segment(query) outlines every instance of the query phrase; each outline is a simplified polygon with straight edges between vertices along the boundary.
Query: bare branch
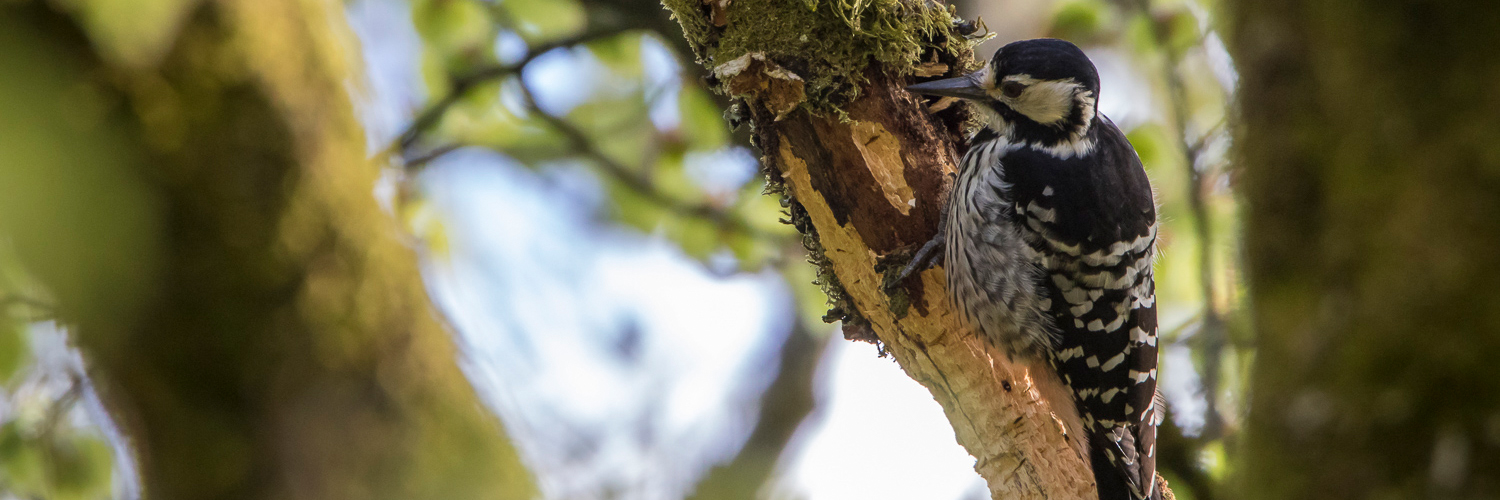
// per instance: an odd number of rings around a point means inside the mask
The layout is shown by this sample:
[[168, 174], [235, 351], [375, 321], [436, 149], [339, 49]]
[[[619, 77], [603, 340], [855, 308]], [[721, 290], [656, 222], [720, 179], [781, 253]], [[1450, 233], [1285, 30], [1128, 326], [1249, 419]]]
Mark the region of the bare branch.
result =
[[752, 236], [765, 236], [763, 232], [751, 226], [740, 215], [708, 203], [693, 203], [678, 199], [664, 192], [646, 176], [632, 168], [617, 161], [601, 151], [587, 134], [565, 119], [548, 113], [540, 108], [531, 90], [522, 82], [519, 86], [524, 103], [529, 111], [565, 137], [578, 154], [589, 159], [600, 171], [651, 201], [679, 214], [710, 220], [723, 229], [748, 234]]
[[485, 83], [498, 80], [505, 77], [518, 74], [528, 64], [540, 56], [555, 49], [574, 46], [596, 40], [616, 36], [628, 30], [622, 29], [603, 29], [587, 31], [579, 35], [551, 42], [533, 45], [521, 59], [513, 63], [493, 65], [477, 69], [467, 74], [453, 78], [447, 94], [423, 110], [384, 153], [388, 155], [398, 151], [405, 157], [430, 129], [438, 124], [450, 108], [475, 88]]

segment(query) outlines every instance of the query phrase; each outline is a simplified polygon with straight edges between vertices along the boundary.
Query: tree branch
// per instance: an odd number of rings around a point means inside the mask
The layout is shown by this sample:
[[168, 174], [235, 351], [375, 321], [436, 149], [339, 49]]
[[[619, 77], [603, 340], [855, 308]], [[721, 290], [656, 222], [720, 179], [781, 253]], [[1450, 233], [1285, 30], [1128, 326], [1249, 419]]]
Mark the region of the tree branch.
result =
[[467, 74], [454, 77], [446, 94], [435, 102], [425, 108], [386, 150], [384, 155], [399, 151], [404, 159], [409, 155], [425, 133], [438, 124], [450, 108], [464, 97], [473, 89], [485, 83], [497, 80], [520, 73], [525, 66], [541, 55], [559, 48], [569, 47], [588, 42], [621, 34], [628, 30], [612, 28], [586, 31], [580, 35], [528, 47], [527, 53], [519, 60], [514, 63], [493, 65], [477, 69]]
[[723, 229], [739, 232], [758, 237], [763, 235], [760, 231], [751, 226], [741, 217], [734, 213], [708, 203], [691, 203], [676, 198], [664, 192], [645, 175], [605, 154], [586, 133], [563, 118], [548, 113], [540, 108], [531, 90], [522, 82], [519, 86], [523, 101], [528, 111], [539, 118], [564, 137], [578, 154], [589, 159], [600, 171], [653, 202], [679, 214], [713, 221]]
[[[786, 46], [773, 43], [782, 33], [803, 33], [803, 39], [860, 42], [865, 49], [821, 46], [825, 51], [850, 50], [860, 62], [872, 59], [870, 33], [857, 33], [829, 6], [811, 14], [798, 2], [734, 2], [728, 6], [726, 26], [717, 26], [703, 14], [698, 0], [667, 0], [692, 44], [720, 65], [750, 53], [762, 54], [764, 63], [740, 82], [769, 177], [787, 196], [793, 223], [806, 235], [830, 297], [848, 332], [868, 328], [911, 377], [929, 389], [946, 413], [959, 442], [977, 458], [976, 469], [987, 481], [995, 499], [1083, 499], [1095, 495], [1088, 466], [1070, 445], [1050, 411], [1047, 398], [1068, 398], [1049, 368], [1018, 366], [962, 325], [947, 301], [942, 269], [923, 271], [888, 296], [883, 286], [883, 273], [901, 267], [881, 264], [884, 257], [900, 256], [930, 239], [937, 229], [939, 208], [958, 160], [964, 116], [958, 107], [931, 116], [924, 109], [923, 102], [904, 91], [906, 68], [875, 64], [859, 74], [858, 99], [830, 102], [846, 94], [807, 92], [808, 104], [774, 110], [766, 102], [788, 96], [771, 94], [795, 81], [816, 82], [825, 75], [809, 73], [807, 61], [827, 54], [814, 54], [793, 35]], [[932, 44], [920, 49], [929, 51], [964, 43], [940, 32], [921, 32], [893, 11], [874, 5], [862, 14]], [[932, 14], [925, 2], [902, 2], [901, 13]], [[943, 60], [953, 68], [965, 67], [969, 60]], [[821, 114], [807, 110], [836, 108], [841, 112]], [[733, 50], [717, 43], [733, 39]], [[755, 20], [776, 19], [775, 27]]]

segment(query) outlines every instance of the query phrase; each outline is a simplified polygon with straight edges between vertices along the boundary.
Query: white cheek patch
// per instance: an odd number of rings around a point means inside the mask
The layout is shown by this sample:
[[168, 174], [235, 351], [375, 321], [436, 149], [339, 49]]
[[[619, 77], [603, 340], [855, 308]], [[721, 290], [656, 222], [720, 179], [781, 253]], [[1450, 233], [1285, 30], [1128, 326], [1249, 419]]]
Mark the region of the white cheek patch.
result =
[[1046, 81], [1031, 84], [1016, 98], [1008, 100], [1007, 104], [1013, 109], [1042, 124], [1055, 124], [1068, 118], [1073, 108], [1074, 96], [1080, 89], [1081, 85], [1072, 81]]

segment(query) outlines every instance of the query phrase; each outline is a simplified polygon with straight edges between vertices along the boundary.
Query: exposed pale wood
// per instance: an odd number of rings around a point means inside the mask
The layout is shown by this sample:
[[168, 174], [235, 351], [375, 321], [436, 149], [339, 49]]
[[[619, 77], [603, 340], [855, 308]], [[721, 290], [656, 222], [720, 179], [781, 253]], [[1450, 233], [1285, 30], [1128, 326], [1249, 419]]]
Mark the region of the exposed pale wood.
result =
[[[937, 212], [957, 158], [950, 141], [954, 135], [924, 113], [921, 103], [889, 80], [877, 77], [865, 90], [865, 96], [848, 108], [851, 122], [799, 112], [773, 123], [759, 123], [768, 166], [780, 176], [817, 228], [818, 239], [851, 301], [906, 373], [929, 389], [943, 408], [961, 445], [977, 458], [976, 470], [985, 478], [995, 499], [1082, 499], [1094, 496], [1089, 468], [1066, 439], [1026, 367], [1016, 365], [961, 326], [946, 300], [942, 268], [922, 272], [908, 287], [912, 304], [905, 318], [894, 314], [876, 268], [878, 257], [924, 241], [937, 230]], [[896, 147], [888, 150], [894, 157], [871, 158], [874, 148], [861, 148], [856, 141], [873, 129], [889, 130]], [[888, 198], [893, 178], [915, 191], [915, 204], [901, 211]], [[1056, 378], [1041, 370], [1037, 375]]]

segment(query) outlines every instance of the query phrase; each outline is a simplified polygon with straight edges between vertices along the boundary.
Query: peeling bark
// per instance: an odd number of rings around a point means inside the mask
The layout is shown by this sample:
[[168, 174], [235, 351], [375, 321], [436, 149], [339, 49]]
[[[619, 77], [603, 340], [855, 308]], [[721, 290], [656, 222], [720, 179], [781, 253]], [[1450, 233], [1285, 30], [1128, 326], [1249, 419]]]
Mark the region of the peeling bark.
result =
[[[961, 324], [946, 300], [946, 283], [941, 267], [923, 272], [905, 289], [911, 306], [903, 316], [893, 310], [892, 299], [883, 290], [884, 276], [877, 269], [882, 257], [897, 255], [928, 240], [936, 232], [938, 213], [958, 158], [952, 146], [954, 136], [922, 111], [921, 102], [886, 78], [874, 78], [861, 99], [849, 106], [849, 122], [803, 112], [761, 127], [756, 134], [766, 151], [766, 167], [781, 177], [792, 197], [805, 209], [817, 231], [818, 240], [852, 304], [908, 375], [929, 389], [945, 411], [959, 441], [977, 459], [976, 470], [986, 479], [995, 498], [1089, 498], [1094, 490], [1087, 466], [1069, 446], [1028, 368], [1016, 365]], [[860, 143], [875, 126], [892, 131], [891, 139], [900, 146], [872, 162]], [[887, 199], [887, 188], [895, 178], [916, 193], [911, 206]], [[1054, 378], [1043, 369], [1037, 378]]]
[[[911, 377], [931, 391], [953, 426], [958, 442], [977, 458], [976, 470], [986, 479], [994, 499], [1079, 499], [1096, 497], [1089, 467], [1067, 440], [1049, 408], [1047, 395], [1059, 394], [1060, 385], [1050, 370], [1016, 365], [965, 327], [948, 303], [943, 269], [937, 267], [913, 277], [890, 296], [884, 291], [885, 273], [903, 264], [912, 250], [931, 238], [938, 228], [940, 210], [958, 161], [964, 112], [957, 107], [930, 115], [921, 99], [903, 90], [913, 68], [886, 67], [872, 61], [859, 80], [844, 82], [857, 88], [857, 98], [844, 102], [811, 102], [790, 112], [771, 111], [758, 93], [745, 94], [766, 173], [783, 188], [791, 203], [794, 221], [812, 239], [815, 260], [830, 268], [840, 287], [836, 307], [845, 307], [846, 332], [868, 328]], [[725, 29], [733, 31], [740, 16], [784, 17], [786, 11], [808, 8], [800, 1], [730, 3]], [[717, 33], [699, 9], [678, 8], [667, 1], [700, 54], [714, 54], [712, 36], [695, 39], [694, 34]], [[786, 68], [802, 68], [798, 54], [769, 51], [764, 57]], [[925, 9], [925, 2], [885, 2], [901, 8]], [[956, 71], [972, 64], [969, 60], [943, 60]], [[830, 99], [826, 93], [809, 92], [808, 99]], [[863, 33], [847, 32], [851, 44]], [[736, 39], [754, 39], [753, 35], [737, 32]], [[802, 79], [815, 82], [819, 75], [803, 75]], [[810, 110], [832, 108], [838, 112], [819, 113]], [[711, 67], [717, 63], [708, 55], [703, 62]], [[819, 9], [842, 8], [824, 4]]]

